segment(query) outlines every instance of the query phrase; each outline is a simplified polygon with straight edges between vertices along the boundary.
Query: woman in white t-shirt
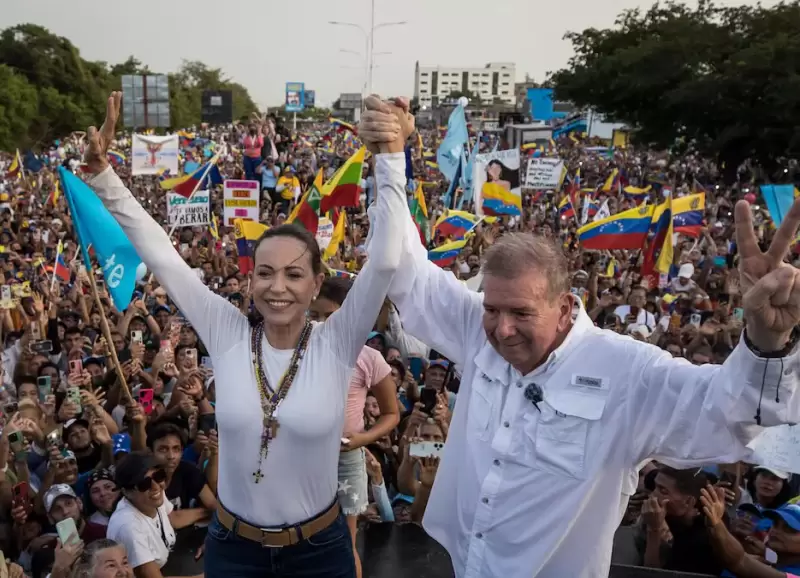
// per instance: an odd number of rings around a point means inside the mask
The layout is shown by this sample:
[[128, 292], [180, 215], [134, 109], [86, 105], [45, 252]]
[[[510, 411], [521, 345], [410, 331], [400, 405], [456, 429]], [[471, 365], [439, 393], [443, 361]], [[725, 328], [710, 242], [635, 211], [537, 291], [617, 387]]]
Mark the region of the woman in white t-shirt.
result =
[[220, 454], [217, 512], [209, 528], [204, 559], [206, 575], [245, 578], [276, 578], [303, 574], [308, 578], [353, 578], [356, 569], [348, 529], [337, 500], [337, 467], [349, 379], [362, 348], [383, 304], [390, 283], [400, 266], [404, 218], [410, 218], [405, 193], [405, 141], [413, 130], [413, 122], [388, 126], [396, 136], [395, 141], [381, 144], [375, 159], [379, 196], [370, 209], [370, 229], [383, 232], [372, 244], [370, 254], [342, 307], [323, 324], [311, 322], [306, 314], [326, 275], [315, 236], [299, 225], [281, 225], [268, 230], [253, 247], [253, 270], [249, 284], [256, 313], [248, 319], [225, 298], [209, 290], [177, 252], [163, 228], [152, 218], [109, 166], [106, 154], [118, 120], [121, 94], [116, 92], [108, 99], [106, 120], [99, 133], [92, 126], [85, 161], [87, 170], [94, 175], [88, 182], [117, 221], [140, 256], [190, 322], [210, 354], [215, 373]]
[[116, 467], [115, 480], [123, 495], [108, 524], [107, 537], [123, 545], [126, 549], [129, 562], [137, 578], [162, 578], [161, 569], [167, 562], [171, 550], [175, 543], [176, 537], [169, 517], [173, 507], [164, 495], [166, 476], [166, 472], [156, 457], [147, 452], [134, 452], [125, 457]]

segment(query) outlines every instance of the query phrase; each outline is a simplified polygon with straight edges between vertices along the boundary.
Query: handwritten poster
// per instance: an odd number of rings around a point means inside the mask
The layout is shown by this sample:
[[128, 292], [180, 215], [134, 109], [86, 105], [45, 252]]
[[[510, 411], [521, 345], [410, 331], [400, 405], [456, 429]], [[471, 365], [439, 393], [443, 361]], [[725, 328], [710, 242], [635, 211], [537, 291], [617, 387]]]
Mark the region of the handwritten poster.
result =
[[556, 189], [561, 181], [561, 177], [564, 166], [563, 160], [556, 158], [533, 158], [529, 160], [525, 183], [527, 188], [540, 189]]
[[259, 182], [246, 180], [224, 180], [223, 213], [224, 226], [233, 226], [233, 220], [239, 218], [257, 221], [259, 220]]

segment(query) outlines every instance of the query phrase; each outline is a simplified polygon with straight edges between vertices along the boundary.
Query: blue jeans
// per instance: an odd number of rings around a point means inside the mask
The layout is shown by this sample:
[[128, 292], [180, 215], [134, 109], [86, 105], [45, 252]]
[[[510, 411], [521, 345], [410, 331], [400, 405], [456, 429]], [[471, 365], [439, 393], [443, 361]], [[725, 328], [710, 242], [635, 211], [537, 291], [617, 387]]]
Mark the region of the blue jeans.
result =
[[220, 524], [215, 514], [209, 527], [205, 545], [205, 577], [213, 578], [355, 578], [356, 574], [352, 543], [345, 518], [342, 514], [329, 526], [309, 538], [294, 545], [277, 548], [264, 547], [253, 541], [239, 537]]
[[260, 176], [255, 173], [256, 169], [260, 164], [262, 159], [259, 157], [253, 157], [243, 156], [243, 166], [245, 173], [245, 179], [250, 180], [256, 180], [261, 181]]

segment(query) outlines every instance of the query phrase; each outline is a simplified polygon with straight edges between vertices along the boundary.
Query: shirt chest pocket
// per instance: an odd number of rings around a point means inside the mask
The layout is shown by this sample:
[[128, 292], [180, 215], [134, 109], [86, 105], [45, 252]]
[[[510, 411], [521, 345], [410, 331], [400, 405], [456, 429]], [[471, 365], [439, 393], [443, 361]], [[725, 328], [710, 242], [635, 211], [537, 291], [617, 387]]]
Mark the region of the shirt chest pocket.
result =
[[490, 437], [490, 425], [492, 422], [492, 414], [497, 405], [495, 398], [497, 395], [502, 396], [502, 386], [494, 383], [483, 378], [479, 375], [474, 379], [469, 401], [467, 429], [471, 435], [475, 435], [482, 441], [488, 441]]
[[526, 420], [526, 433], [535, 450], [535, 468], [557, 475], [565, 475], [578, 479], [586, 479], [588, 474], [587, 460], [587, 446], [592, 425], [601, 419], [605, 407], [606, 396], [602, 394], [587, 394], [569, 391], [560, 391], [549, 395], [544, 402], [539, 403], [540, 413], [536, 416], [528, 415], [534, 419]]

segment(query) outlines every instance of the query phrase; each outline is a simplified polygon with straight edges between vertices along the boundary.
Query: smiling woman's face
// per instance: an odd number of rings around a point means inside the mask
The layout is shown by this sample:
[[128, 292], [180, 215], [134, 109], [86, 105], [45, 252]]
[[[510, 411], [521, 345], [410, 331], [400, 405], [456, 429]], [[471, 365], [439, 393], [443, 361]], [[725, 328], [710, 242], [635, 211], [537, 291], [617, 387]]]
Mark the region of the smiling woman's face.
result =
[[319, 291], [324, 275], [314, 273], [312, 265], [312, 256], [306, 245], [301, 240], [288, 236], [277, 236], [261, 241], [255, 253], [255, 265], [251, 285], [251, 290], [255, 306], [267, 324], [282, 326], [288, 325], [304, 317], [314, 297]]

